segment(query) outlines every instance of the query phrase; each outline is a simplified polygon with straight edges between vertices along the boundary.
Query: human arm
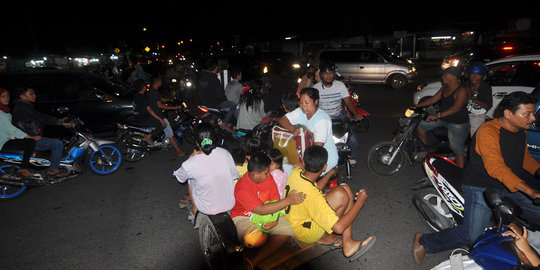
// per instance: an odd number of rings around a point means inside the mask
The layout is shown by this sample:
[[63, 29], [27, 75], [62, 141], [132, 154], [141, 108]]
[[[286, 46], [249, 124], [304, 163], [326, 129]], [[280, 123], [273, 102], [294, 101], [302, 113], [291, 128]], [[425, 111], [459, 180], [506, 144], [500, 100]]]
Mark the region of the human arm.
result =
[[358, 121], [363, 119], [365, 117], [359, 114], [358, 113], [354, 104], [351, 97], [349, 96], [344, 98], [343, 99], [345, 105], [348, 109], [353, 115], [355, 120]]
[[448, 109], [445, 111], [441, 112], [437, 115], [431, 115], [427, 117], [428, 121], [442, 118], [450, 116], [454, 114], [460, 110], [465, 104], [468, 98], [467, 89], [463, 87], [459, 87], [455, 92], [455, 101], [453, 105]]
[[291, 190], [285, 198], [276, 202], [264, 204], [260, 204], [252, 210], [252, 212], [261, 215], [271, 214], [281, 210], [285, 208], [290, 205], [295, 205], [303, 202], [306, 197], [305, 193], [300, 192], [296, 192], [296, 190]]
[[167, 125], [165, 121], [161, 118], [152, 110], [150, 106], [147, 106], [146, 109], [150, 115], [159, 121], [163, 127], [166, 127]]
[[441, 100], [442, 90], [443, 92], [444, 87], [443, 87], [433, 96], [428, 98], [423, 101], [418, 103], [415, 108], [419, 108], [428, 106], [433, 104]]
[[521, 229], [516, 225], [512, 223], [507, 226], [510, 230], [502, 233], [503, 236], [509, 236], [514, 238], [514, 243], [517, 248], [523, 253], [531, 265], [537, 267], [540, 265], [540, 259], [530, 246], [528, 242], [528, 230], [524, 227]]
[[296, 120], [300, 112], [300, 108], [298, 108], [293, 111], [286, 114], [279, 119], [278, 120], [278, 124], [285, 129], [296, 135], [300, 134], [299, 133], [299, 128], [295, 127], [293, 123], [296, 123], [295, 119]]
[[160, 109], [167, 110], [177, 110], [181, 109], [181, 106], [170, 106], [166, 105], [160, 100], [157, 101], [157, 105]]
[[351, 208], [339, 218], [337, 222], [332, 226], [332, 230], [337, 234], [341, 234], [349, 227], [350, 227], [353, 222], [365, 203], [367, 196], [365, 189], [361, 189], [356, 195], [356, 200]]
[[323, 190], [329, 181], [332, 176], [338, 172], [338, 167], [336, 166], [329, 171], [322, 177], [316, 182], [319, 190]]

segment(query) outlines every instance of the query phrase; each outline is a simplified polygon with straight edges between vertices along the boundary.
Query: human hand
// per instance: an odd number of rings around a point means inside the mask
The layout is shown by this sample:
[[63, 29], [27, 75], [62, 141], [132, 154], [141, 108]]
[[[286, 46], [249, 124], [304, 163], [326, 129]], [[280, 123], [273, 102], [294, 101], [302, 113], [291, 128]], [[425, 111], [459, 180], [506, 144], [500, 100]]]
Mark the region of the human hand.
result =
[[39, 141], [41, 138], [41, 136], [37, 135], [33, 135], [35, 136], [27, 136], [30, 138], [36, 140], [34, 141]]
[[290, 205], [294, 205], [302, 203], [306, 197], [306, 195], [305, 194], [301, 192], [297, 192], [296, 190], [291, 190], [287, 196], [286, 199], [288, 200], [289, 204]]
[[511, 224], [507, 226], [510, 230], [502, 233], [502, 236], [509, 236], [513, 238], [514, 238], [514, 242], [517, 248], [523, 252], [527, 251], [530, 247], [527, 239], [528, 237], [528, 232], [526, 228], [525, 227], [521, 228], [514, 224]]
[[167, 125], [167, 123], [163, 120], [161, 118], [160, 122], [163, 127], [166, 127]]
[[294, 127], [292, 131], [290, 131], [294, 134], [292, 135], [299, 135], [301, 131], [300, 128], [301, 127]]
[[268, 231], [269, 230], [276, 226], [277, 226], [278, 222], [279, 221], [275, 221], [273, 222], [267, 222], [266, 224], [262, 225], [262, 228]]
[[365, 202], [367, 199], [367, 193], [365, 189], [361, 189], [360, 191], [355, 194], [355, 198], [356, 202], [365, 203]]
[[433, 121], [439, 119], [439, 116], [435, 115], [428, 115], [426, 119], [426, 121]]

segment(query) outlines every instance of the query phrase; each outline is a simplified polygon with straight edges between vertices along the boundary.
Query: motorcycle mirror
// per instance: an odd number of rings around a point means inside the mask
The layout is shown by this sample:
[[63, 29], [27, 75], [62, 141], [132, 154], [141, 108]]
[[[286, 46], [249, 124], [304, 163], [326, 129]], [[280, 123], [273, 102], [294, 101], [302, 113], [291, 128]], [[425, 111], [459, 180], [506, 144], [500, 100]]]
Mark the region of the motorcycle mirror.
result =
[[502, 200], [498, 193], [496, 192], [492, 189], [488, 189], [483, 193], [485, 201], [492, 207], [498, 207], [501, 203], [502, 205]]

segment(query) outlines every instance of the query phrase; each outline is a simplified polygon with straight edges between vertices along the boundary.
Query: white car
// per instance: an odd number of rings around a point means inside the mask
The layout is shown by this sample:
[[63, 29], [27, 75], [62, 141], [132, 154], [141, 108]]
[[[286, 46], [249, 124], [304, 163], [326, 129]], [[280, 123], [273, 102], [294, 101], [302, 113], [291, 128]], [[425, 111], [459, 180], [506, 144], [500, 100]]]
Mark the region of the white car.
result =
[[[527, 93], [531, 93], [533, 89], [540, 84], [540, 54], [533, 54], [529, 55], [511, 56], [499, 59], [486, 63], [487, 71], [484, 80], [492, 86], [493, 105], [491, 109], [486, 113], [488, 117], [493, 118], [493, 114], [495, 109], [503, 97], [508, 94], [517, 91], [522, 91]], [[423, 85], [418, 87], [418, 91], [413, 94], [413, 102], [416, 106], [422, 99], [435, 95], [442, 85], [440, 81]]]

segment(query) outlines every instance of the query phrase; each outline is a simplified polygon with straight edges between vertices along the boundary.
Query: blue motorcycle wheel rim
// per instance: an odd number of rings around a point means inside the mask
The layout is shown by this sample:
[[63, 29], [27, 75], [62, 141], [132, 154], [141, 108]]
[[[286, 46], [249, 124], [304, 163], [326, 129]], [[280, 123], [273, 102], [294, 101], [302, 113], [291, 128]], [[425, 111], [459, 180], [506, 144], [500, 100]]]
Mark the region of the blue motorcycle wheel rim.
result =
[[[15, 186], [7, 185], [0, 185], [0, 199], [7, 199], [15, 197], [19, 195], [26, 190], [27, 186], [24, 185], [19, 187]], [[4, 166], [0, 166], [0, 173], [2, 174], [6, 173], [5, 169], [8, 168], [13, 167], [18, 168], [17, 166], [13, 165], [2, 165]], [[13, 189], [14, 192], [10, 192], [10, 188]]]
[[120, 151], [115, 147], [111, 145], [104, 145], [99, 148], [99, 152], [104, 155], [108, 155], [111, 157], [112, 161], [111, 160], [112, 165], [106, 165], [98, 164], [97, 160], [94, 160], [95, 156], [98, 152], [93, 152], [90, 156], [89, 164], [91, 169], [98, 174], [105, 175], [112, 173], [118, 169], [121, 163], [122, 159]]

